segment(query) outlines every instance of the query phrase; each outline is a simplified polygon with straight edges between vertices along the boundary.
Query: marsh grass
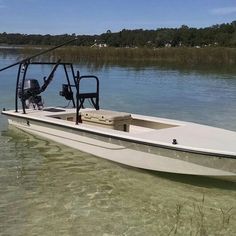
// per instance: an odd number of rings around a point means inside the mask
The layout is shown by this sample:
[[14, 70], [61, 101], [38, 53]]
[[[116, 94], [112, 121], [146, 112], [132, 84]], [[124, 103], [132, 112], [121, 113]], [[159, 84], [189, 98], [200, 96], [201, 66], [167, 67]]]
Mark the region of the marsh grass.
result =
[[[209, 65], [219, 66], [220, 65], [236, 65], [236, 48], [211, 47], [201, 48], [189, 48], [185, 47], [179, 48], [157, 48], [153, 49], [149, 48], [115, 48], [111, 47], [103, 48], [78, 47], [74, 46], [67, 46], [53, 51], [49, 54], [45, 55], [46, 58], [50, 58], [50, 60], [56, 60], [58, 57], [65, 61], [69, 61], [79, 63], [83, 63], [90, 62], [99, 64], [116, 64], [121, 62], [126, 63], [142, 62], [143, 63], [148, 62], [160, 64], [174, 64], [195, 66], [208, 64]], [[25, 47], [21, 52], [26, 55], [30, 55], [36, 51], [36, 48]], [[42, 49], [47, 47], [43, 47]]]

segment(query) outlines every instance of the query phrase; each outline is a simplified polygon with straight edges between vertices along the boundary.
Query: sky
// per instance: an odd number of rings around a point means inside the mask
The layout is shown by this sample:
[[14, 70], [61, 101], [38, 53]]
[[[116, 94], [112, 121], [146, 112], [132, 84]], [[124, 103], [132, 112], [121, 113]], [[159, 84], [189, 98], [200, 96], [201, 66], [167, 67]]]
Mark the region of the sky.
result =
[[53, 35], [62, 34], [72, 34], [81, 35], [85, 34], [89, 35], [100, 34], [110, 30], [113, 32], [117, 32], [123, 29], [154, 29], [166, 27], [169, 28], [176, 28], [185, 25], [198, 28], [210, 26], [223, 23], [230, 23], [236, 19], [236, 0], [88, 0], [0, 0], [0, 33], [4, 32], [11, 33], [38, 34], [49, 34]]

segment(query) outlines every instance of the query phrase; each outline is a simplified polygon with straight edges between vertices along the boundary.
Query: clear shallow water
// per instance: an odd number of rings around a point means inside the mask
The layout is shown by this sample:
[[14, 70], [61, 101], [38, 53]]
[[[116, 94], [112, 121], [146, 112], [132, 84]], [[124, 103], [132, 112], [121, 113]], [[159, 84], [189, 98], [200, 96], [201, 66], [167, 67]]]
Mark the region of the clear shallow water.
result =
[[[7, 127], [5, 118], [0, 115], [0, 235], [169, 235], [236, 235], [236, 185], [231, 183], [204, 178], [198, 178], [148, 172], [115, 164], [52, 142], [47, 141]], [[95, 72], [82, 65], [81, 74], [95, 73], [101, 78], [101, 104], [103, 108], [108, 108], [139, 113], [193, 121], [236, 130], [235, 114], [236, 96], [236, 76], [228, 74], [206, 74], [194, 72], [183, 72], [175, 70], [168, 71], [152, 67], [148, 68], [114, 67], [102, 68]], [[15, 70], [11, 70], [0, 74], [0, 107], [14, 108], [14, 82]], [[59, 71], [58, 80], [45, 96], [50, 98], [50, 103], [64, 101], [57, 98], [58, 91], [61, 87], [59, 81], [61, 75]], [[1, 67], [10, 63], [13, 58], [6, 57], [0, 59]]]

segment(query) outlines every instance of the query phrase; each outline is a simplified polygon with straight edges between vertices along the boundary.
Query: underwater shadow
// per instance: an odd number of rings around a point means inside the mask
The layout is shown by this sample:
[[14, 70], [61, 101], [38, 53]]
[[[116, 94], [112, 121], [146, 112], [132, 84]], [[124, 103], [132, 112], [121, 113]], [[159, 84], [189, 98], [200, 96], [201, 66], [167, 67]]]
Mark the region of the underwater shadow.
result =
[[215, 177], [200, 176], [188, 175], [181, 174], [169, 173], [153, 171], [144, 171], [154, 176], [167, 179], [172, 181], [179, 182], [185, 184], [192, 185], [200, 187], [209, 188], [217, 188], [221, 189], [228, 190], [236, 191], [236, 178], [235, 178], [232, 180], [222, 179]]
[[[181, 174], [162, 172], [149, 170], [141, 169], [135, 167], [129, 166], [120, 163], [116, 163], [114, 164], [118, 165], [123, 168], [128, 169], [126, 170], [136, 171], [143, 174], [148, 174], [152, 176], [168, 180], [175, 182], [181, 183], [193, 186], [208, 188], [217, 188], [227, 190], [236, 191], [236, 179], [235, 177], [232, 181], [230, 180], [222, 179], [218, 178], [203, 176], [198, 176]], [[108, 160], [105, 160], [112, 163], [114, 163], [113, 161]]]

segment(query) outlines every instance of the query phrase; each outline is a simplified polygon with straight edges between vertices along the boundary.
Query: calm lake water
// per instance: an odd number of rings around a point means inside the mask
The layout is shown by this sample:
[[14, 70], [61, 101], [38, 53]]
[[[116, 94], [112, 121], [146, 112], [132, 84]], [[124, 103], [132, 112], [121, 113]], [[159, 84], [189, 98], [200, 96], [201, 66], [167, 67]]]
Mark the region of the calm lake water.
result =
[[[0, 235], [94, 235], [98, 236], [121, 235], [236, 235], [236, 184], [212, 179], [149, 172], [116, 164], [76, 150], [9, 128], [5, 118], [0, 114]], [[77, 65], [82, 74], [95, 74], [100, 78], [101, 86], [101, 107], [105, 108], [196, 122], [224, 128], [236, 131], [236, 76], [227, 72], [221, 73], [194, 71], [169, 70], [153, 66], [136, 68], [132, 67], [107, 66], [95, 69], [84, 65]], [[0, 73], [0, 108], [14, 108], [14, 95], [16, 70], [10, 69]], [[45, 105], [66, 105], [62, 98], [58, 98], [58, 92], [61, 88], [62, 75], [59, 70], [53, 85], [44, 96]], [[0, 54], [0, 68], [16, 61], [16, 56]], [[42, 68], [32, 70], [32, 77], [41, 78], [47, 71]]]

